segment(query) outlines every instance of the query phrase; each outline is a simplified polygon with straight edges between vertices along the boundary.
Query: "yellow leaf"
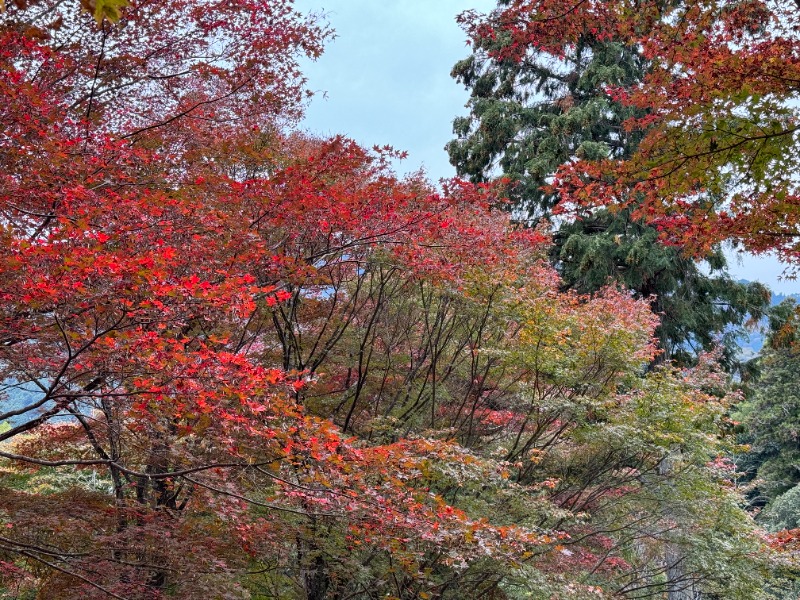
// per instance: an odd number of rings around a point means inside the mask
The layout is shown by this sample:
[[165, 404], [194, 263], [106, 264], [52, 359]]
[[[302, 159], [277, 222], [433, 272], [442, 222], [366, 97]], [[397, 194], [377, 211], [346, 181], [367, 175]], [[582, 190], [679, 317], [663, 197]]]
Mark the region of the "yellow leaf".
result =
[[129, 4], [129, 0], [81, 0], [81, 4], [84, 10], [92, 14], [98, 25], [102, 24], [103, 20], [108, 19], [111, 23], [115, 23], [120, 20], [122, 13], [122, 9]]

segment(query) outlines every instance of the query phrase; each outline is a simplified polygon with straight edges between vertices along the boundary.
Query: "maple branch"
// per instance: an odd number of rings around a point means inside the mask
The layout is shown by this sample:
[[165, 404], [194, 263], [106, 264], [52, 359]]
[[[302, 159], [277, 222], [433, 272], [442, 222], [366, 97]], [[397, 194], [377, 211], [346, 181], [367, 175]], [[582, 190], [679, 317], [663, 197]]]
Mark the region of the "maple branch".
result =
[[188, 115], [203, 106], [214, 104], [232, 96], [251, 82], [253, 79], [252, 77], [245, 80], [227, 93], [212, 99], [201, 101], [163, 121], [135, 130], [120, 137], [120, 139], [126, 139], [134, 137], [144, 132], [163, 127]]
[[[654, 583], [649, 583], [652, 577], [637, 576], [618, 590], [616, 595], [624, 595], [634, 599], [650, 598], [654, 595], [650, 592], [645, 592], [643, 595], [627, 596], [632, 592], [642, 591], [654, 588], [667, 589], [671, 592], [686, 590], [689, 586], [697, 584], [709, 578], [706, 576], [701, 576], [694, 572], [680, 576], [680, 578], [672, 578], [667, 581], [663, 581]], [[665, 561], [664, 565], [657, 570], [651, 571], [653, 575], [663, 574], [673, 569], [686, 560], [686, 556], [681, 556], [671, 563]], [[628, 574], [616, 577], [617, 580], [621, 579]], [[643, 581], [648, 581], [648, 583], [636, 584]]]
[[31, 404], [15, 410], [11, 410], [4, 413], [0, 413], [0, 422], [4, 421], [12, 417], [21, 415], [38, 408], [42, 406], [52, 399], [48, 396], [46, 394], [43, 398]]
[[87, 147], [89, 140], [90, 117], [93, 106], [97, 84], [100, 72], [101, 65], [104, 57], [106, 43], [108, 35], [108, 31], [105, 20], [101, 24], [102, 32], [100, 50], [97, 57], [89, 95], [87, 108], [84, 117], [86, 122], [85, 131], [84, 150]]
[[[12, 428], [0, 434], [0, 442], [35, 428], [50, 418], [56, 415], [62, 410], [62, 406], [56, 405], [55, 407], [45, 412], [39, 416], [27, 422]], [[48, 401], [49, 397], [45, 400]]]
[[[77, 350], [73, 351], [66, 334], [58, 318], [55, 319], [57, 327], [63, 336], [67, 347], [67, 357], [50, 385], [46, 390], [42, 399], [33, 404], [23, 408], [21, 414], [39, 407], [52, 400], [55, 391], [70, 365], [78, 356], [95, 344], [98, 339], [112, 331], [116, 330], [125, 319], [127, 313], [122, 313], [119, 319], [106, 329], [98, 331]], [[55, 407], [47, 411], [38, 417], [0, 434], [0, 442], [30, 430], [36, 427], [65, 408], [62, 403], [56, 403]], [[98, 386], [101, 381], [96, 378], [85, 386], [85, 390], [90, 391]]]
[[561, 14], [549, 17], [544, 17], [535, 21], [536, 22], [546, 22], [558, 20], [562, 19], [567, 16], [575, 12], [584, 4], [589, 0], [579, 0], [578, 2], [568, 9]]
[[48, 460], [12, 453], [4, 451], [0, 451], [0, 457], [15, 461], [25, 462], [42, 466], [50, 467], [69, 466], [84, 466], [107, 465], [114, 463], [109, 459], [76, 459]]
[[111, 461], [113, 460], [103, 448], [86, 419], [78, 410], [68, 406], [67, 409], [80, 423], [90, 443], [95, 450], [101, 457], [102, 460]]
[[180, 477], [195, 484], [199, 482], [186, 476], [188, 475], [209, 470], [222, 468], [233, 469], [247, 469], [254, 468], [260, 473], [274, 480], [293, 488], [299, 489], [314, 494], [328, 494], [337, 495], [350, 499], [348, 495], [330, 490], [310, 488], [298, 483], [293, 483], [261, 468], [272, 463], [272, 460], [258, 463], [215, 463], [179, 470], [161, 473], [146, 473], [127, 468], [112, 459], [75, 459], [47, 460], [8, 452], [0, 450], [0, 456], [7, 459], [49, 467], [70, 466], [110, 466], [129, 476], [144, 478], [150, 480], [159, 480]]
[[587, 3], [588, 0], [579, 0], [579, 1], [559, 14], [546, 17], [543, 16], [532, 19], [530, 17], [530, 13], [528, 13], [522, 18], [515, 22], [527, 24], [532, 22], [535, 23], [545, 23], [562, 19], [577, 11], [582, 5]]
[[788, 129], [784, 129], [778, 132], [770, 133], [764, 133], [760, 135], [748, 136], [740, 136], [741, 140], [723, 147], [718, 147], [705, 151], [688, 154], [684, 154], [679, 151], [679, 156], [668, 158], [659, 163], [658, 162], [646, 167], [651, 172], [653, 170], [671, 163], [680, 162], [677, 166], [665, 173], [649, 177], [642, 178], [640, 182], [654, 181], [668, 176], [674, 173], [684, 165], [691, 160], [725, 152], [729, 154], [734, 150], [750, 142], [765, 141], [769, 139], [791, 135], [800, 131], [800, 126]]
[[130, 600], [115, 593], [101, 585], [82, 575], [53, 563], [27, 550], [11, 548], [7, 549], [20, 555], [24, 556], [41, 563], [55, 570], [83, 581], [89, 585], [118, 600]]
[[276, 510], [282, 512], [286, 512], [306, 517], [319, 516], [325, 516], [343, 518], [341, 514], [321, 512], [311, 513], [263, 502], [249, 498], [231, 491], [221, 489], [205, 483], [196, 480], [189, 477], [183, 477], [188, 481], [194, 484], [214, 492], [238, 499], [252, 505]]
[[[98, 99], [109, 94], [123, 90], [137, 85], [146, 80], [153, 81], [162, 81], [178, 77], [182, 77], [191, 74], [193, 71], [189, 69], [183, 71], [164, 75], [146, 75], [138, 79], [131, 79], [125, 82], [95, 90], [93, 94], [94, 99]], [[84, 95], [73, 102], [71, 108], [78, 106], [89, 99], [88, 95]]]
[[[349, 249], [364, 246], [369, 246], [374, 243], [400, 245], [410, 243], [406, 240], [399, 239], [384, 239], [401, 232], [409, 230], [413, 226], [425, 222], [431, 215], [424, 215], [422, 216], [410, 219], [393, 228], [378, 232], [374, 234], [362, 236], [341, 244], [335, 247], [330, 247], [322, 251], [308, 255], [303, 259], [310, 264], [314, 263], [325, 257], [339, 253]], [[427, 246], [430, 247], [444, 247], [442, 246]], [[438, 212], [444, 212], [443, 208]], [[425, 247], [424, 243], [419, 245]]]
[[266, 465], [270, 462], [250, 464], [237, 462], [225, 463], [215, 463], [179, 470], [161, 473], [152, 473], [142, 472], [127, 468], [113, 459], [71, 459], [51, 460], [41, 459], [29, 456], [12, 453], [0, 450], [0, 457], [47, 467], [72, 466], [89, 466], [104, 465], [113, 467], [130, 476], [144, 478], [150, 480], [159, 480], [180, 477], [190, 474], [220, 468], [249, 468], [257, 465]]

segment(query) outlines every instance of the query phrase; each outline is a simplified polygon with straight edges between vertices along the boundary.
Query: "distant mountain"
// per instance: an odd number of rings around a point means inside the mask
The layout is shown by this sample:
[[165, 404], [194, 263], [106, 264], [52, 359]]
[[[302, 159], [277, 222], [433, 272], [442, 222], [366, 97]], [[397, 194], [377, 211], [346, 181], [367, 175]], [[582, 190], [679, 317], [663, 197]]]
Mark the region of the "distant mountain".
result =
[[[41, 390], [31, 385], [21, 385], [17, 384], [12, 380], [5, 380], [0, 387], [3, 391], [0, 395], [0, 415], [9, 412], [21, 409], [34, 403], [43, 397]], [[0, 419], [0, 423], [5, 422], [13, 426], [26, 422], [39, 415], [53, 406], [53, 402], [47, 402], [43, 406], [20, 415], [16, 415], [4, 420]], [[59, 422], [68, 421], [73, 418], [69, 415], [60, 415], [49, 420], [49, 422]]]
[[[752, 358], [760, 351], [764, 344], [764, 339], [767, 322], [764, 318], [757, 328], [749, 332], [747, 336], [741, 336], [736, 340], [742, 350], [741, 357], [745, 359]], [[776, 306], [788, 299], [793, 299], [800, 304], [800, 292], [791, 294], [777, 293], [773, 292], [771, 300], [771, 305]], [[751, 283], [746, 280], [739, 280], [740, 283]]]
[[[41, 397], [41, 392], [37, 392], [19, 387], [11, 387], [5, 390], [5, 397], [0, 396], [0, 415], [12, 411], [20, 409], [35, 402], [37, 397]], [[35, 416], [36, 412], [32, 411], [23, 415], [19, 415], [6, 419], [12, 426], [30, 419], [30, 416]], [[14, 382], [4, 381], [3, 385], [10, 385]]]
[[793, 299], [800, 304], [800, 292], [787, 295], [779, 293], [773, 293], [772, 300], [772, 304], [773, 306], [777, 305], [781, 303], [787, 299]]

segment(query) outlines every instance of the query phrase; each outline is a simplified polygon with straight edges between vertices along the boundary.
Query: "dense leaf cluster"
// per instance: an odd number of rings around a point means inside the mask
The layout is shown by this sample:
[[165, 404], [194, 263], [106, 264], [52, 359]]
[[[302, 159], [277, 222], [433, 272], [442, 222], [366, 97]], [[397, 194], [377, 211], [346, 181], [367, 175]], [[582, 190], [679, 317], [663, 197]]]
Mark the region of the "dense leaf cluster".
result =
[[[768, 546], [740, 505], [722, 435], [732, 400], [718, 354], [697, 353], [694, 367], [659, 364], [658, 318], [649, 295], [596, 279], [568, 285], [547, 259], [553, 242], [544, 230], [521, 227], [500, 210], [495, 187], [453, 180], [436, 189], [420, 177], [400, 179], [390, 170], [391, 149], [366, 150], [347, 138], [317, 139], [291, 131], [304, 93], [296, 58], [318, 54], [327, 30], [295, 13], [289, 1], [32, 0], [7, 3], [0, 21], [0, 298], [0, 596], [65, 599], [268, 598], [311, 600], [358, 598], [679, 598], [688, 594], [743, 600], [767, 596]], [[650, 232], [631, 219], [628, 255], [613, 258], [638, 271]], [[706, 316], [705, 332], [739, 315], [738, 305]], [[560, 125], [566, 136], [581, 136], [575, 114]], [[598, 213], [614, 236], [624, 216]], [[694, 285], [697, 297], [722, 297], [723, 291]], [[605, 149], [581, 140], [585, 157]], [[590, 101], [586, 114], [606, 114]], [[580, 251], [566, 239], [555, 247]]]
[[[638, 89], [651, 70], [653, 61], [621, 34], [586, 22], [568, 31], [569, 21], [551, 16], [562, 5], [555, 2], [503, 3], [487, 17], [469, 14], [462, 16], [472, 35], [473, 55], [456, 65], [452, 75], [470, 90], [469, 116], [454, 120], [455, 139], [446, 147], [459, 174], [479, 183], [499, 177], [509, 179], [509, 209], [515, 218], [531, 223], [559, 212], [562, 191], [553, 186], [555, 173], [572, 162], [625, 161], [635, 155], [647, 130], [628, 127], [629, 122], [646, 119], [650, 109], [624, 102], [620, 91]], [[734, 282], [726, 272], [725, 258], [719, 248], [705, 252], [702, 265], [677, 247], [665, 244], [655, 226], [642, 220], [638, 196], [631, 191], [623, 200], [624, 208], [583, 210], [572, 216], [557, 216], [552, 258], [566, 285], [587, 294], [613, 281], [636, 292], [639, 297], [652, 299], [653, 310], [663, 318], [658, 333], [666, 357], [687, 364], [696, 353], [721, 341], [726, 350], [726, 362], [732, 368], [737, 350], [734, 331], [750, 316], [758, 319], [768, 304], [768, 291], [762, 286]], [[527, 25], [534, 32], [538, 22], [549, 45], [521, 33]]]

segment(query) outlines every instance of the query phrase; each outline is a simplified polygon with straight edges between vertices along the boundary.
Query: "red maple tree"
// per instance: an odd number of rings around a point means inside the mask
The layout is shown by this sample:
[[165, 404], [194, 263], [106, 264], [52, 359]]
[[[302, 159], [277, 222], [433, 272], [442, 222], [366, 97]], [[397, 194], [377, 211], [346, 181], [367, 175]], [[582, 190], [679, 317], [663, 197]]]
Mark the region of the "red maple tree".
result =
[[[22, 1], [8, 3], [0, 22], [0, 289], [0, 382], [23, 402], [1, 413], [0, 456], [6, 460], [0, 504], [0, 585], [56, 598], [242, 597], [246, 585], [274, 585], [266, 595], [298, 594], [320, 599], [356, 579], [365, 563], [386, 563], [386, 594], [430, 596], [463, 579], [477, 595], [496, 591], [503, 577], [480, 566], [490, 559], [511, 569], [528, 560], [558, 578], [563, 556], [574, 556], [576, 568], [619, 574], [629, 567], [581, 516], [638, 489], [664, 456], [657, 425], [641, 426], [641, 444], [607, 449], [600, 425], [626, 416], [647, 422], [650, 393], [619, 393], [656, 352], [651, 337], [656, 321], [647, 306], [614, 289], [591, 298], [558, 292], [559, 278], [544, 259], [546, 240], [539, 232], [514, 229], [503, 212], [492, 208], [491, 190], [453, 181], [437, 191], [420, 178], [398, 179], [388, 168], [389, 149], [367, 151], [344, 137], [321, 140], [287, 132], [303, 97], [296, 57], [317, 54], [327, 31], [292, 11], [290, 1]], [[688, 392], [670, 396], [692, 432], [718, 403], [704, 394], [696, 404]], [[579, 536], [568, 555], [568, 522]], [[508, 508], [495, 512], [487, 494]]]

